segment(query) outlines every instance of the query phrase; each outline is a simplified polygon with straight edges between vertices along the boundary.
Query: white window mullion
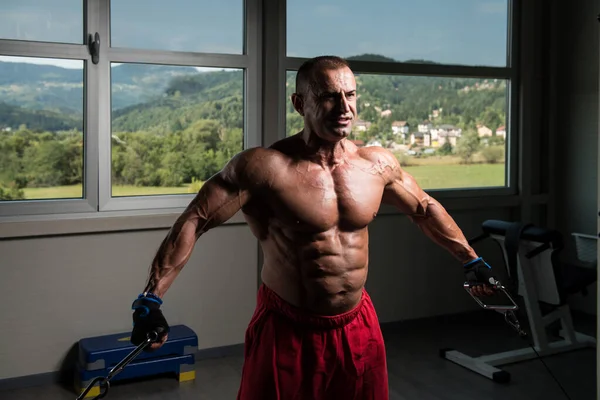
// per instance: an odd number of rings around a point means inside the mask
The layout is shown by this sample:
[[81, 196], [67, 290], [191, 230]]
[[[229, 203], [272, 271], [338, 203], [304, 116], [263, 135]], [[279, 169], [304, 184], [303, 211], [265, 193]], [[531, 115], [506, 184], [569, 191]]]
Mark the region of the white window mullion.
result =
[[[99, 64], [94, 64], [90, 53], [85, 66], [86, 71], [84, 89], [85, 87], [85, 105], [84, 109], [85, 133], [85, 140], [84, 142], [86, 150], [84, 160], [84, 192], [90, 206], [96, 211], [98, 210], [99, 198], [99, 192], [98, 188], [99, 178], [99, 162], [98, 154], [99, 150], [98, 141], [100, 130], [99, 123], [100, 119], [99, 110], [101, 104], [97, 94], [100, 86], [99, 75]], [[100, 6], [99, 2], [95, 1], [87, 0], [84, 9], [86, 10], [85, 37], [85, 43], [89, 50], [91, 42], [96, 40], [95, 34], [100, 30], [98, 11]], [[102, 57], [102, 44], [100, 47], [100, 57]], [[100, 36], [100, 45], [104, 38]]]
[[261, 131], [263, 131], [262, 126], [262, 111], [263, 107], [262, 96], [262, 88], [263, 82], [261, 53], [262, 51], [262, 2], [257, 0], [246, 0], [245, 11], [245, 41], [246, 71], [244, 81], [244, 122], [245, 120], [244, 148], [250, 148], [262, 145]]
[[196, 66], [224, 68], [248, 68], [250, 65], [248, 55], [213, 54], [156, 50], [136, 49], [108, 48], [109, 59], [113, 62], [142, 63], [149, 64], [192, 66]]
[[48, 58], [86, 59], [89, 55], [86, 45], [75, 44], [41, 42], [32, 41], [28, 42], [16, 40], [8, 40], [0, 39], [0, 55], [5, 56], [37, 57]]
[[97, 0], [98, 32], [101, 38], [100, 55], [99, 61], [96, 66], [98, 87], [95, 95], [98, 102], [97, 112], [98, 116], [98, 134], [97, 138], [98, 154], [98, 209], [102, 211], [110, 200], [111, 194], [111, 111], [110, 80], [110, 60], [109, 56], [110, 40], [110, 0]]

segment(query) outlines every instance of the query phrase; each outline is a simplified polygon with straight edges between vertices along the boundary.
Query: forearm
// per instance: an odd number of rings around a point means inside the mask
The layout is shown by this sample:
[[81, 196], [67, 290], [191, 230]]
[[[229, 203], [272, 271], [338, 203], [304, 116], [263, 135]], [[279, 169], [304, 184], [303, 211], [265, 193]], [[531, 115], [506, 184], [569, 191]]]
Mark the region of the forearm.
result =
[[447, 212], [442, 205], [433, 198], [429, 197], [421, 214], [411, 215], [411, 218], [427, 236], [437, 244], [449, 251], [455, 258], [463, 264], [477, 258], [477, 254], [469, 244], [463, 233], [451, 216]]
[[232, 161], [219, 173], [210, 178], [202, 187], [194, 199], [177, 220], [161, 244], [151, 265], [150, 272], [144, 291], [152, 293], [162, 298], [190, 258], [196, 242], [204, 233], [228, 220], [239, 210], [248, 199], [249, 195], [247, 191], [240, 188], [235, 171], [236, 166]]
[[196, 229], [197, 225], [194, 221], [186, 220], [182, 217], [173, 226], [161, 244], [152, 262], [148, 279], [144, 292], [152, 293], [162, 298], [168, 289], [172, 284], [189, 259], [192, 253], [194, 245], [197, 239]]

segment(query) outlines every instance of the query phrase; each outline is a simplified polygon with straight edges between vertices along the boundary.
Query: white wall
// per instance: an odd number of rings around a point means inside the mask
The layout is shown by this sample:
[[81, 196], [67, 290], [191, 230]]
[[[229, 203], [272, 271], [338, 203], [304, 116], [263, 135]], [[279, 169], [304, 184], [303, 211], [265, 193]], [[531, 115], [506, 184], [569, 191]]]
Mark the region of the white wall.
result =
[[[436, 316], [474, 310], [478, 307], [462, 287], [464, 276], [461, 265], [445, 250], [437, 246], [404, 216], [379, 216], [370, 228], [370, 255], [369, 274], [366, 287], [375, 305], [381, 323]], [[500, 209], [452, 212], [451, 214], [468, 238], [473, 238], [481, 233], [481, 223], [487, 219], [509, 219], [508, 211]], [[489, 239], [473, 246], [479, 255], [485, 258], [499, 274], [503, 272], [502, 256], [497, 245]]]
[[[130, 304], [144, 286], [149, 264], [166, 230], [135, 232], [122, 232], [4, 241], [0, 241], [0, 267], [3, 273], [0, 283], [0, 313], [3, 322], [0, 329], [3, 344], [0, 348], [0, 379], [57, 371], [70, 349], [80, 338], [129, 331], [131, 324]], [[170, 324], [185, 323], [197, 332], [201, 349], [243, 343], [245, 330], [254, 309], [258, 270], [256, 241], [246, 225], [229, 225], [214, 229], [200, 238], [191, 259], [166, 295], [163, 309]], [[370, 271], [367, 287], [377, 308], [381, 321], [386, 322], [460, 312], [477, 308], [461, 287], [463, 277], [460, 265], [444, 250], [440, 249], [402, 215], [380, 215], [371, 226], [371, 248]], [[482, 210], [475, 212], [460, 211], [452, 214], [468, 236], [480, 234], [480, 223], [485, 219], [507, 217], [502, 210]], [[496, 248], [482, 245], [482, 254], [496, 266], [499, 254]]]
[[[166, 230], [131, 233], [116, 233], [7, 241], [0, 241], [0, 312], [2, 323], [0, 327], [0, 379], [56, 371], [69, 350], [80, 338], [128, 331], [132, 328], [130, 304], [144, 287], [150, 262]], [[257, 243], [246, 226], [226, 226], [207, 233], [199, 240], [192, 258], [166, 295], [163, 309], [169, 324], [185, 323], [197, 332], [200, 348], [223, 346], [243, 342], [245, 328], [255, 307]]]

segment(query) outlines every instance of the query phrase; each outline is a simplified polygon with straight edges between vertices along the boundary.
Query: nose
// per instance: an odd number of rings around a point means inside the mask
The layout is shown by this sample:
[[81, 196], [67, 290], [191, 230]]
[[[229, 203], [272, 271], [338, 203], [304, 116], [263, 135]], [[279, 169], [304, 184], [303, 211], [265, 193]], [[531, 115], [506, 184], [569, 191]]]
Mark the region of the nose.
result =
[[340, 97], [339, 105], [342, 113], [345, 114], [349, 113], [350, 109], [349, 102], [346, 97], [345, 94], [346, 93], [342, 93]]

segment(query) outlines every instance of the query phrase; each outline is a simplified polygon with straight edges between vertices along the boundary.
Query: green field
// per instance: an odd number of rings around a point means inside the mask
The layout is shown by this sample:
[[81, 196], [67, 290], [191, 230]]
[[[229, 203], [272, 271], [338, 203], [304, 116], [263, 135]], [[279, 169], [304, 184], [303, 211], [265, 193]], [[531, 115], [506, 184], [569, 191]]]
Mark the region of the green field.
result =
[[505, 185], [505, 164], [457, 164], [445, 165], [434, 165], [408, 166], [403, 168], [410, 174], [413, 175], [420, 186], [425, 189], [467, 188], [472, 187], [480, 187], [501, 186]]
[[[431, 165], [407, 166], [403, 168], [414, 177], [422, 188], [427, 189], [462, 188], [475, 187], [505, 186], [504, 168], [504, 164], [437, 164]], [[26, 199], [82, 198], [81, 184], [72, 186], [64, 186], [44, 188], [23, 188]], [[127, 186], [114, 186], [112, 196], [136, 196], [170, 194], [189, 194], [188, 186], [174, 187], [149, 187]]]
[[[25, 198], [30, 200], [35, 199], [47, 199], [70, 198], [82, 198], [82, 189], [81, 185], [72, 185], [70, 186], [64, 186], [41, 188], [24, 188]], [[151, 195], [174, 194], [188, 194], [188, 186], [176, 187], [145, 187], [127, 185], [127, 186], [114, 186], [112, 196], [134, 196]]]

